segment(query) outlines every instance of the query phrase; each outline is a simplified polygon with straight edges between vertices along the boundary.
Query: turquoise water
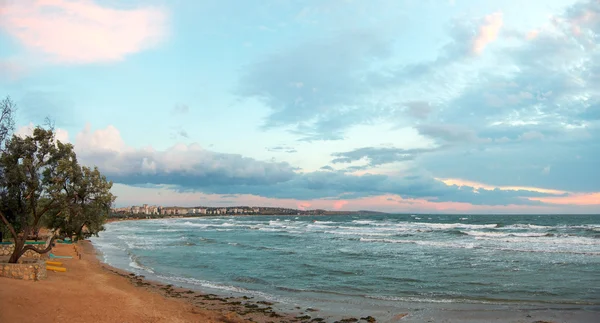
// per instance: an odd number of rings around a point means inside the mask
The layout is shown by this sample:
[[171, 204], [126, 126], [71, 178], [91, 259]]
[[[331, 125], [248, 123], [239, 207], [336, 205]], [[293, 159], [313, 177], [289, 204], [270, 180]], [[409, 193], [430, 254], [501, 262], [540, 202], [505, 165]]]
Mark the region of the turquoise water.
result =
[[197, 289], [253, 295], [291, 305], [316, 303], [331, 307], [376, 306], [380, 304], [414, 303], [509, 304], [567, 304], [571, 306], [598, 308], [600, 304], [600, 216], [564, 215], [379, 215], [373, 216], [289, 217], [228, 217], [149, 220], [111, 223], [93, 243], [102, 252], [105, 263], [163, 281]]

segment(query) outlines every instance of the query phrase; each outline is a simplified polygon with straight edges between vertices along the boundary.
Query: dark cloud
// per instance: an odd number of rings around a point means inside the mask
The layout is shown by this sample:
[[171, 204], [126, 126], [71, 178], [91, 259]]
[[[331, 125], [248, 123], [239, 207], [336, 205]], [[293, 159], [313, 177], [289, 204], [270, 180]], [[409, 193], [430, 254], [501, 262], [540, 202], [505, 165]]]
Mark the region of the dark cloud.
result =
[[[368, 173], [361, 176], [357, 176], [325, 166], [322, 171], [302, 172], [286, 163], [261, 161], [233, 154], [225, 154], [205, 150], [197, 145], [177, 145], [166, 151], [154, 151], [150, 149], [137, 150], [124, 147], [120, 150], [114, 150], [108, 146], [104, 148], [94, 147], [78, 149], [78, 157], [83, 164], [98, 166], [108, 179], [118, 183], [135, 186], [150, 187], [154, 185], [167, 185], [179, 191], [189, 191], [232, 195], [251, 194], [271, 198], [316, 199], [358, 198], [386, 194], [396, 194], [406, 198], [418, 198], [441, 202], [451, 201], [493, 205], [522, 204], [538, 204], [522, 197], [545, 196], [537, 192], [483, 191], [476, 192], [471, 188], [448, 186], [426, 174], [421, 174], [416, 170], [411, 172], [411, 176], [392, 176]], [[400, 156], [408, 152], [415, 154], [423, 152], [417, 150], [365, 149], [339, 154], [354, 159], [362, 155], [370, 159], [374, 164], [390, 162], [392, 156]]]
[[186, 131], [182, 129], [182, 131], [181, 129], [178, 133], [181, 137], [188, 138], [189, 138], [189, 134], [186, 132], [188, 131]]
[[440, 124], [434, 125], [428, 124], [426, 125], [421, 125], [417, 126], [417, 130], [418, 130], [420, 134], [433, 138], [442, 142], [456, 143], [457, 142], [473, 142], [485, 140], [478, 138], [476, 132], [473, 130], [461, 125], [445, 124]]
[[546, 196], [546, 194], [528, 191], [522, 191], [480, 190], [476, 193], [473, 188], [467, 187], [448, 186], [433, 179], [422, 177], [418, 177], [411, 180], [383, 175], [371, 175], [355, 176], [337, 172], [329, 172], [317, 171], [317, 172], [298, 174], [288, 181], [278, 183], [271, 185], [255, 186], [241, 185], [214, 186], [198, 188], [190, 187], [181, 187], [182, 190], [199, 190], [206, 192], [222, 194], [243, 193], [273, 198], [316, 199], [340, 198], [347, 199], [357, 198], [387, 194], [396, 194], [406, 198], [419, 198], [439, 202], [461, 202], [482, 205], [507, 205], [511, 204], [524, 205], [537, 205], [542, 204], [522, 197], [535, 197]]
[[409, 115], [415, 118], [422, 119], [427, 119], [427, 118], [432, 111], [432, 108], [429, 102], [423, 101], [409, 101], [411, 102], [406, 102], [403, 104], [407, 109], [406, 111], [408, 115]]
[[291, 153], [295, 153], [298, 151], [292, 147], [286, 146], [275, 146], [273, 147], [268, 147], [267, 150], [271, 152], [280, 152]]
[[389, 147], [365, 147], [346, 152], [340, 152], [331, 154], [336, 158], [332, 160], [332, 163], [349, 163], [363, 159], [368, 160], [370, 166], [376, 166], [400, 161], [413, 160], [417, 155], [432, 151], [431, 149], [405, 149]]
[[207, 187], [213, 185], [266, 185], [289, 180], [295, 176], [295, 169], [286, 163], [264, 162], [234, 154], [217, 153], [203, 149], [197, 145], [180, 145], [165, 151], [137, 150], [131, 149], [119, 152], [108, 150], [96, 150], [79, 152], [80, 159], [85, 163], [98, 165], [103, 172], [112, 180], [119, 183], [128, 184], [159, 184], [178, 185], [184, 187]]

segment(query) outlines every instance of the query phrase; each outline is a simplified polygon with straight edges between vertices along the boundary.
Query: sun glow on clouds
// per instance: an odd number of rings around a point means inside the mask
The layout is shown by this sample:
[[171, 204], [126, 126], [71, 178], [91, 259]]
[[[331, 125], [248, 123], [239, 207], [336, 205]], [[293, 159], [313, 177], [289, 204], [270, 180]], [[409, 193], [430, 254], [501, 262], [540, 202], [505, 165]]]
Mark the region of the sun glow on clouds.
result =
[[477, 35], [473, 42], [472, 48], [472, 52], [477, 55], [481, 54], [487, 45], [492, 42], [495, 41], [498, 35], [503, 24], [503, 14], [500, 12], [496, 12], [485, 17], [485, 22], [480, 27]]
[[166, 34], [166, 14], [162, 9], [150, 7], [128, 10], [122, 10], [103, 7], [90, 0], [21, 0], [9, 2], [2, 7], [2, 19], [0, 25], [6, 32], [16, 38], [26, 47], [36, 52], [40, 52], [50, 57], [54, 62], [79, 64], [86, 63], [117, 61], [121, 60], [126, 56], [151, 47], [163, 40]]
[[397, 195], [384, 195], [348, 200], [331, 200], [323, 199], [306, 201], [291, 199], [277, 199], [245, 194], [231, 195], [208, 194], [196, 192], [174, 192], [170, 186], [159, 186], [151, 188], [145, 187], [134, 187], [121, 184], [114, 184], [113, 191], [118, 197], [116, 206], [140, 205], [146, 203], [152, 203], [165, 206], [237, 206], [242, 205], [272, 207], [296, 208], [301, 210], [316, 209], [333, 209], [339, 211], [350, 210], [368, 210], [398, 213], [520, 213], [524, 211], [533, 212], [551, 212], [553, 207], [545, 206], [529, 206], [525, 207], [517, 205], [489, 206], [458, 202], [439, 202], [420, 199], [403, 198]]
[[531, 200], [535, 200], [541, 202], [550, 204], [567, 205], [600, 205], [600, 191], [595, 193], [591, 193], [573, 194], [568, 196], [560, 197], [555, 197], [533, 198], [528, 198]]
[[548, 204], [561, 205], [576, 205], [583, 206], [600, 205], [600, 192], [586, 193], [576, 193], [559, 190], [548, 189], [532, 187], [512, 186], [497, 186], [459, 179], [448, 179], [435, 178], [447, 185], [455, 185], [460, 187], [465, 186], [471, 187], [477, 190], [479, 189], [492, 190], [496, 189], [508, 191], [529, 191], [561, 196], [543, 197], [527, 197], [527, 199]]
[[566, 194], [569, 192], [558, 190], [548, 189], [532, 187], [512, 186], [497, 186], [459, 179], [445, 178], [436, 178], [436, 180], [440, 181], [449, 186], [454, 185], [461, 187], [464, 186], [472, 187], [476, 190], [480, 189], [491, 190], [497, 189], [507, 191], [529, 191], [543, 193], [547, 194], [560, 195]]

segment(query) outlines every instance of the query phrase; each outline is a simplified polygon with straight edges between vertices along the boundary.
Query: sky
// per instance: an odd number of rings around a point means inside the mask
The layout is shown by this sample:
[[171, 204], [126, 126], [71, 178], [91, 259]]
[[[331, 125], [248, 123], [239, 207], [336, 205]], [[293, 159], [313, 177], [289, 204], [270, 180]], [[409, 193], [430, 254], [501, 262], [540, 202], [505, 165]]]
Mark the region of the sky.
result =
[[363, 210], [409, 213], [600, 213], [600, 0], [491, 1], [475, 0], [143, 0], [0, 0], [0, 97], [10, 96], [17, 105], [17, 133], [25, 134], [49, 116], [54, 121], [58, 140], [73, 143], [81, 164], [98, 167], [113, 183], [117, 206], [156, 204], [167, 206], [278, 206], [304, 209]]

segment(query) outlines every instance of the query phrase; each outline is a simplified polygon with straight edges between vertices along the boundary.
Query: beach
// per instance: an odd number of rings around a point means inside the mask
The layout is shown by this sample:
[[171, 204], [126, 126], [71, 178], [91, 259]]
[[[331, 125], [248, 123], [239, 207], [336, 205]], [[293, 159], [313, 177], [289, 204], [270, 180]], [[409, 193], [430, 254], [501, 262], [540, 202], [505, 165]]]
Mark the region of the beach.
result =
[[[308, 230], [301, 236], [312, 234], [322, 237], [322, 230], [337, 232], [339, 236], [375, 234], [381, 236], [386, 234], [384, 223], [375, 218], [358, 220], [338, 218], [300, 219], [278, 219], [254, 217], [246, 219], [213, 218], [201, 219], [156, 220], [110, 224], [100, 238], [77, 242], [80, 260], [73, 244], [57, 244], [52, 253], [74, 257], [61, 260], [68, 270], [64, 273], [49, 272], [46, 280], [35, 282], [0, 278], [0, 322], [265, 322], [388, 322], [393, 323], [438, 322], [461, 322], [578, 323], [597, 322], [598, 309], [594, 283], [585, 288], [591, 288], [587, 304], [558, 302], [528, 302], [513, 300], [499, 302], [489, 299], [466, 302], [439, 300], [420, 301], [415, 298], [358, 297], [342, 293], [346, 288], [341, 283], [346, 280], [358, 288], [360, 279], [366, 279], [368, 272], [357, 274], [348, 268], [342, 273], [342, 263], [329, 269], [336, 271], [331, 274], [314, 266], [308, 272], [313, 278], [301, 278], [306, 284], [321, 278], [327, 279], [340, 278], [334, 294], [304, 290], [294, 284], [301, 283], [290, 268], [278, 271], [287, 276], [283, 282], [289, 287], [269, 291], [264, 284], [265, 267], [276, 269], [289, 257], [308, 263], [309, 257], [288, 252], [274, 241], [268, 241], [269, 248], [263, 248], [255, 239], [252, 248], [261, 252], [260, 263], [240, 259], [225, 248], [244, 248], [244, 231], [259, 234], [263, 243], [268, 235], [281, 240], [282, 231]], [[422, 234], [423, 226], [435, 227], [435, 231], [465, 227], [492, 235], [519, 230], [529, 233], [513, 232], [511, 236], [502, 235], [502, 239], [563, 239], [532, 234], [550, 228], [530, 225], [526, 230], [515, 224], [497, 228], [487, 228], [487, 224], [446, 224], [419, 222], [405, 223], [398, 218], [393, 230], [419, 225], [417, 234]], [[227, 256], [238, 263], [235, 279], [229, 282], [237, 287], [209, 282], [199, 279], [211, 276], [210, 263], [222, 272], [234, 264], [225, 263]], [[406, 244], [386, 242], [373, 249], [371, 240], [348, 240], [348, 242], [367, 246], [369, 250], [381, 252], [388, 246], [402, 246], [401, 262], [408, 262], [410, 249]], [[193, 268], [190, 274], [197, 275], [198, 279], [180, 279], [176, 272], [184, 268]], [[597, 254], [577, 252], [574, 256], [594, 262]], [[335, 259], [331, 256], [318, 256], [324, 266]], [[432, 291], [444, 291], [443, 281], [438, 281]], [[411, 282], [404, 279], [398, 286], [409, 289]], [[402, 266], [395, 264], [394, 276], [400, 275]], [[371, 272], [384, 263], [380, 260], [371, 267]], [[569, 289], [560, 291], [562, 300], [569, 294]], [[586, 294], [581, 292], [573, 297], [582, 301]], [[207, 259], [197, 258], [200, 252], [208, 252]], [[266, 259], [271, 252], [280, 263]], [[415, 270], [412, 275], [423, 275], [425, 269]], [[548, 281], [538, 286], [549, 288], [553, 285]], [[433, 250], [431, 243], [418, 250]], [[469, 235], [458, 235], [456, 239], [471, 239]], [[386, 281], [380, 276], [370, 284]], [[336, 247], [341, 256], [349, 252]], [[248, 220], [260, 229], [250, 229]], [[306, 242], [303, 248], [315, 253]], [[446, 280], [457, 280], [455, 273]], [[243, 254], [249, 256], [252, 252], [244, 249]], [[573, 289], [583, 289], [572, 282]], [[360, 258], [354, 258], [353, 263], [358, 264]], [[509, 276], [511, 282], [519, 276]], [[577, 278], [580, 282], [584, 277], [578, 274]], [[290, 248], [297, 248], [298, 240]], [[487, 293], [491, 298], [498, 293]], [[379, 285], [377, 291], [385, 291]], [[457, 250], [479, 250], [461, 248]], [[159, 267], [153, 260], [160, 261]], [[182, 240], [180, 234], [188, 238]]]
[[[73, 256], [73, 259], [60, 259], [68, 271], [64, 273], [49, 272], [46, 280], [35, 282], [4, 278], [0, 278], [0, 322], [36, 323], [41, 322], [118, 322], [139, 323], [153, 322], [157, 323], [210, 322], [248, 322], [250, 317], [256, 322], [288, 320], [293, 321], [290, 316], [271, 317], [266, 304], [251, 305], [248, 300], [223, 299], [213, 295], [204, 295], [175, 288], [170, 288], [160, 284], [146, 281], [127, 272], [118, 270], [103, 264], [97, 258], [93, 247], [88, 241], [83, 241], [78, 244], [83, 259], [78, 260], [72, 245], [57, 244], [53, 251], [56, 254]], [[245, 319], [235, 312], [236, 303], [239, 311], [253, 311]]]

